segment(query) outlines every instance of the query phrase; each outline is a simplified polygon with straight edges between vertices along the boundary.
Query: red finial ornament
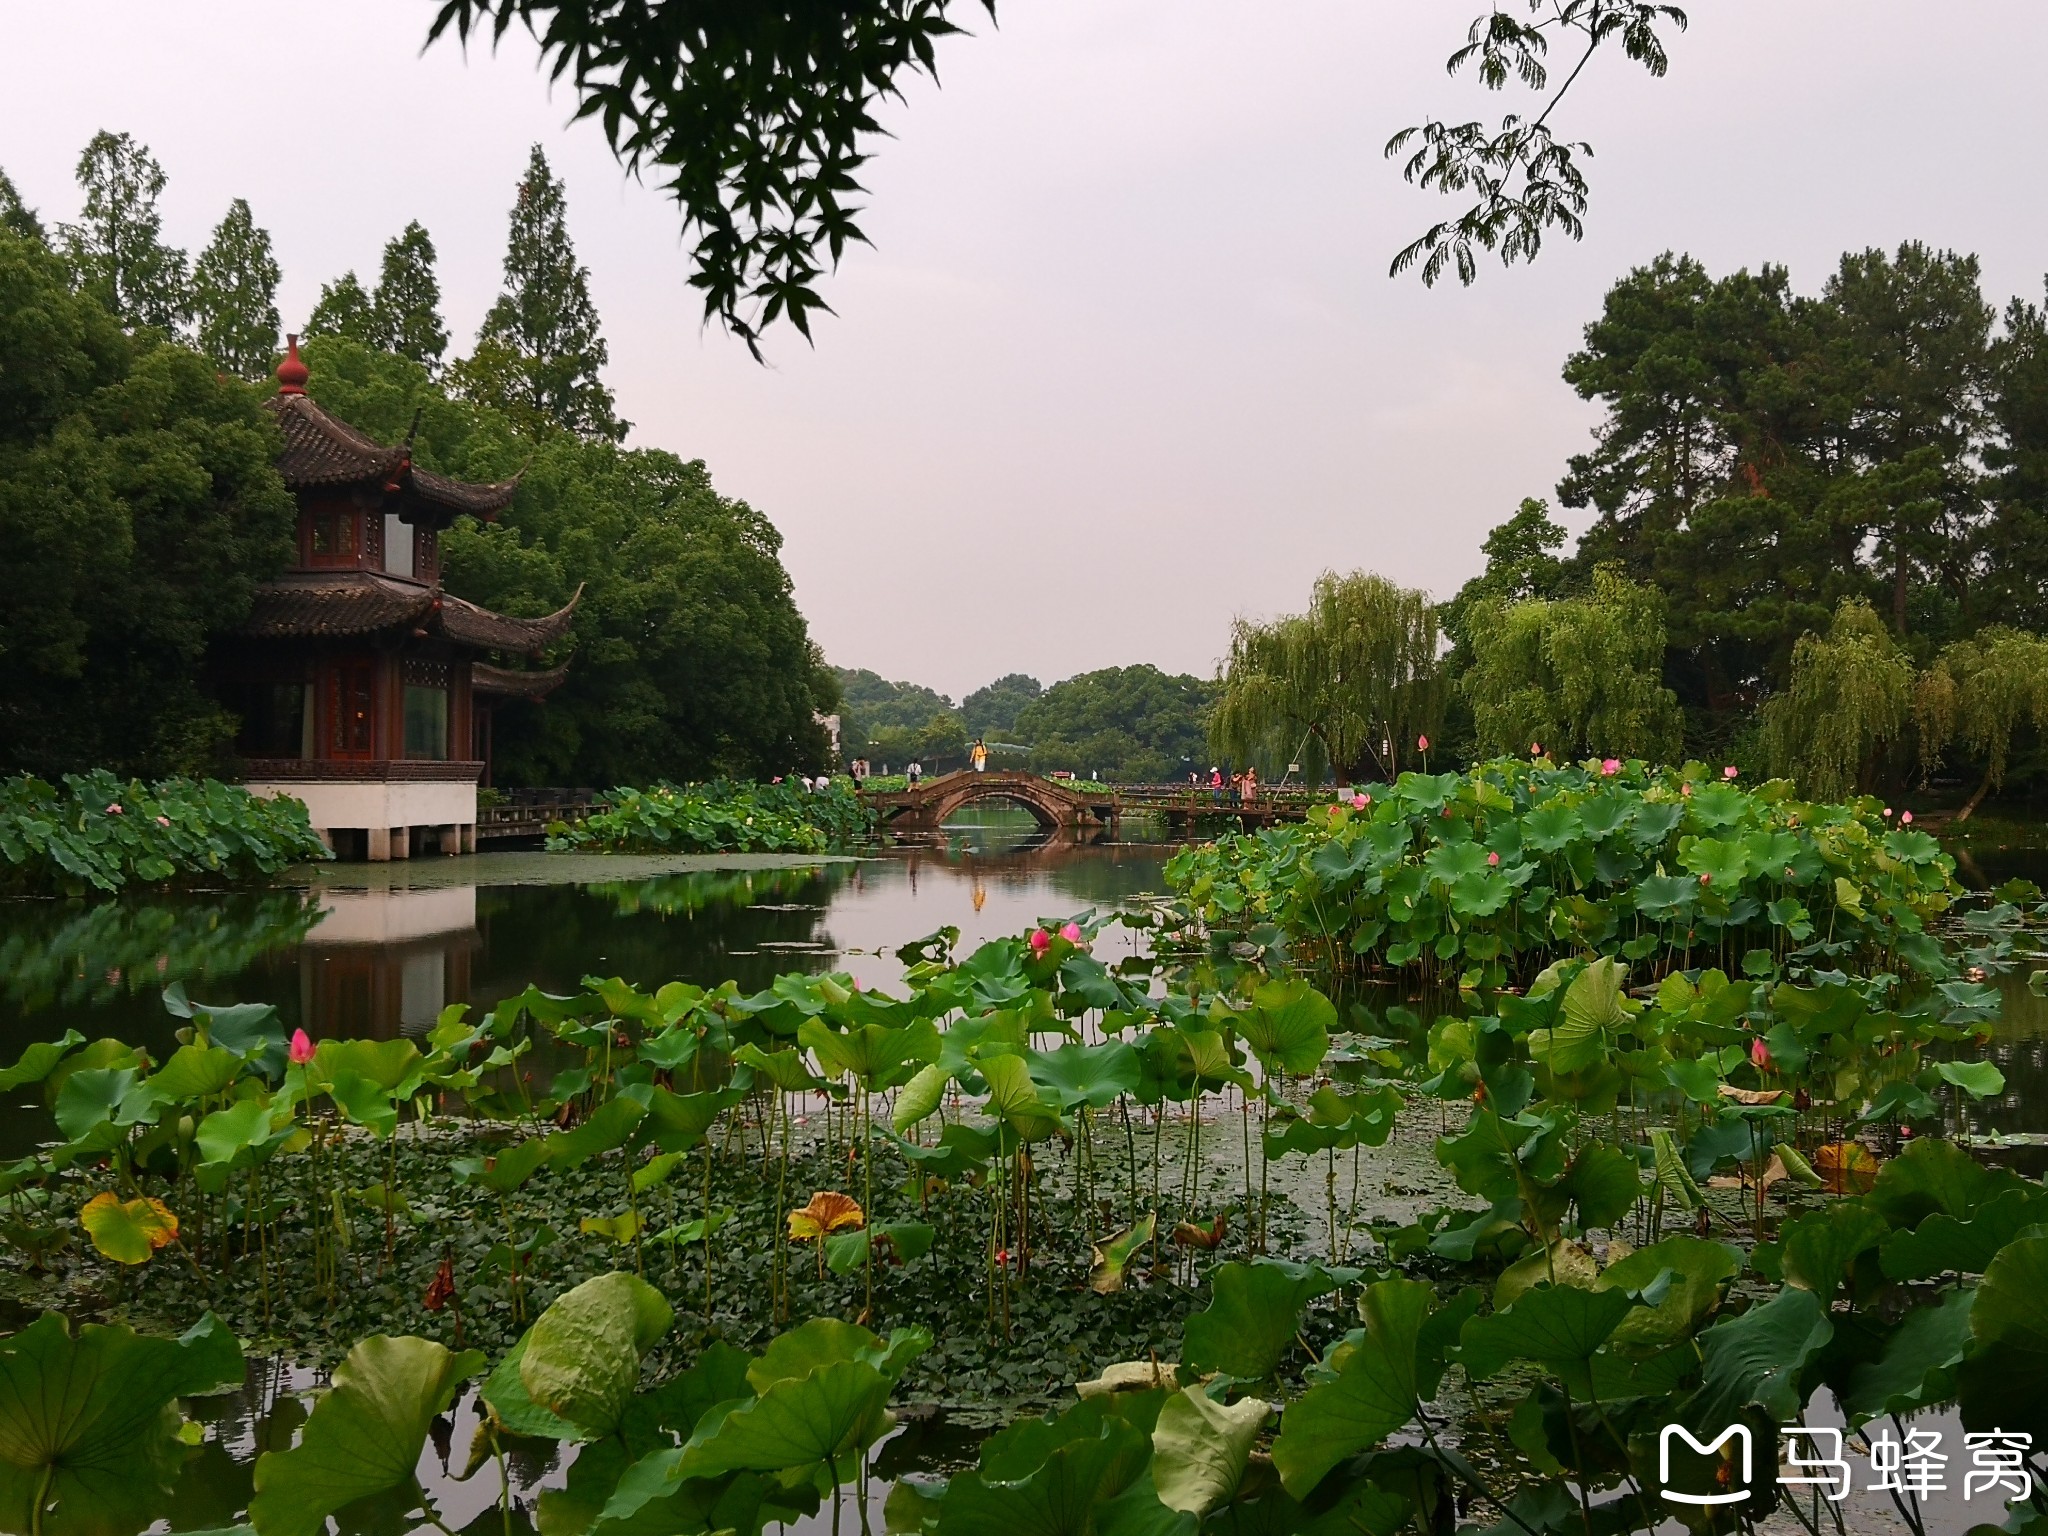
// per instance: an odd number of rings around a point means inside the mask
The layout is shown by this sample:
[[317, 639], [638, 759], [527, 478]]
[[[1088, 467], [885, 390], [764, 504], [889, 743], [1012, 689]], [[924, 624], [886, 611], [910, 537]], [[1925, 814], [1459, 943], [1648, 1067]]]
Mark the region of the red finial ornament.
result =
[[297, 333], [287, 336], [288, 347], [287, 354], [277, 367], [278, 393], [286, 395], [303, 395], [310, 371], [299, 355]]

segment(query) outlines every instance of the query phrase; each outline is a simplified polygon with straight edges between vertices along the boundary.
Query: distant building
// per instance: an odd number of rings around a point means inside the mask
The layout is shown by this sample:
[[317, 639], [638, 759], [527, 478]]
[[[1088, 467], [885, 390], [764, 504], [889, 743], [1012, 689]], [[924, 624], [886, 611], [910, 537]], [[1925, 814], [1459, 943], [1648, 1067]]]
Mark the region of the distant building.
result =
[[568, 633], [577, 600], [545, 618], [520, 619], [494, 613], [446, 593], [440, 585], [439, 533], [463, 514], [490, 521], [512, 502], [518, 482], [471, 485], [414, 466], [410, 443], [383, 446], [325, 412], [305, 393], [308, 372], [292, 336], [272, 405], [286, 445], [277, 467], [298, 502], [297, 553], [285, 575], [261, 586], [241, 635], [218, 649], [215, 667], [223, 693], [244, 720], [237, 747], [250, 791], [304, 800], [313, 825], [339, 854], [378, 860], [409, 857], [433, 840], [445, 854], [474, 849], [478, 782], [489, 777], [492, 711], [503, 703], [540, 700], [562, 680], [566, 666], [543, 671], [521, 668]]

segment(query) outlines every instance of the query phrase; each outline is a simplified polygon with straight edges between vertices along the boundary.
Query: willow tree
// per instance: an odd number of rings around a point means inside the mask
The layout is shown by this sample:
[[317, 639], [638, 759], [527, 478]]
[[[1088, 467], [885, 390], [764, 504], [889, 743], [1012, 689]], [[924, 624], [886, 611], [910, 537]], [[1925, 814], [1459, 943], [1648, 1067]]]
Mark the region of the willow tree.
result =
[[1436, 610], [1427, 593], [1400, 587], [1374, 573], [1325, 574], [1316, 582], [1307, 611], [1263, 624], [1237, 619], [1209, 734], [1214, 751], [1230, 760], [1254, 762], [1273, 770], [1298, 761], [1312, 784], [1331, 769], [1348, 778], [1395, 775], [1417, 740], [1439, 729], [1442, 709]]
[[1826, 636], [1806, 632], [1793, 648], [1788, 689], [1767, 701], [1763, 712], [1764, 738], [1774, 773], [1790, 775], [1815, 799], [1833, 799], [1874, 786], [1883, 752], [1899, 739], [1912, 711], [1916, 680], [1912, 664], [1866, 601], [1846, 598], [1838, 607]]
[[1919, 734], [1923, 777], [1938, 767], [1951, 744], [1959, 740], [1984, 766], [1983, 778], [1957, 817], [1966, 820], [2003, 781], [2015, 732], [2029, 723], [2038, 731], [2048, 727], [2048, 640], [2019, 630], [1994, 625], [1970, 639], [1949, 644], [1921, 676], [1914, 692], [1913, 711]]
[[1483, 601], [1467, 611], [1463, 623], [1474, 660], [1461, 685], [1473, 709], [1476, 739], [1481, 755], [1517, 753], [1529, 742], [1541, 742], [1561, 756], [1642, 757], [1655, 761], [1675, 758], [1682, 740], [1682, 718], [1675, 694], [1661, 685], [1666, 636], [1662, 597], [1653, 589], [1628, 580], [1618, 564], [1597, 568], [1591, 595], [1547, 600]]

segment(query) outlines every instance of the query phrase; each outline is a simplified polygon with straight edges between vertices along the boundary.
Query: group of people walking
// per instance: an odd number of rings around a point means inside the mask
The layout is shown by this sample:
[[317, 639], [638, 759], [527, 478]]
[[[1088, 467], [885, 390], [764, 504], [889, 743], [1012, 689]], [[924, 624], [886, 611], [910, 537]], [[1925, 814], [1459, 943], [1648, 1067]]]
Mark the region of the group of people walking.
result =
[[[1229, 804], [1236, 805], [1253, 803], [1257, 800], [1259, 783], [1255, 767], [1249, 767], [1240, 772], [1234, 772], [1226, 779], [1219, 765], [1212, 765], [1209, 774], [1209, 785], [1215, 803], [1224, 803], [1227, 790]], [[1199, 783], [1198, 775], [1190, 774], [1190, 783]]]

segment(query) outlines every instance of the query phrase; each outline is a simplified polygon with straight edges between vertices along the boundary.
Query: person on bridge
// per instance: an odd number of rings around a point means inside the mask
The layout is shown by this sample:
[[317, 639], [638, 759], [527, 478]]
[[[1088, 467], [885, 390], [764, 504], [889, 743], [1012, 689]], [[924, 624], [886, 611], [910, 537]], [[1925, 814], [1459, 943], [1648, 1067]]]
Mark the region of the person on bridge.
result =
[[1255, 767], [1248, 767], [1244, 775], [1242, 789], [1242, 798], [1244, 803], [1249, 804], [1253, 803], [1257, 800], [1258, 780]]
[[921, 762], [914, 760], [907, 765], [906, 775], [908, 787], [915, 789], [919, 784], [923, 773]]
[[978, 773], [985, 771], [989, 755], [986, 747], [982, 739], [977, 737], [972, 745], [970, 756], [973, 771]]
[[1223, 800], [1224, 779], [1219, 766], [1212, 765], [1209, 782], [1213, 798], [1219, 805]]

